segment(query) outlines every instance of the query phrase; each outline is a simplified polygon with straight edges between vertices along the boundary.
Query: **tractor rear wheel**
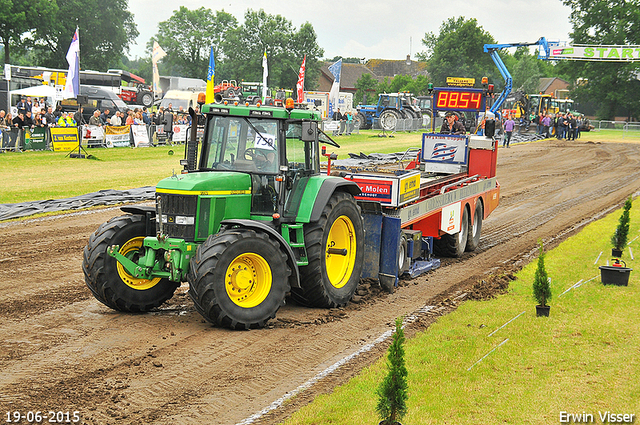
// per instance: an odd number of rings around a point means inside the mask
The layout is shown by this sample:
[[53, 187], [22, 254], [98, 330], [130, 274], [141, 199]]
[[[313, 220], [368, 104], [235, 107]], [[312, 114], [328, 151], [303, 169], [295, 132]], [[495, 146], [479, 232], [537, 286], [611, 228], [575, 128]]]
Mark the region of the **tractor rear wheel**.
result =
[[380, 115], [379, 120], [381, 128], [386, 131], [392, 131], [396, 129], [398, 119], [400, 119], [399, 113], [396, 110], [388, 109], [383, 111]]
[[466, 207], [464, 207], [460, 225], [460, 231], [452, 235], [450, 234], [445, 234], [440, 237], [440, 239], [434, 239], [434, 250], [437, 255], [452, 257], [460, 257], [464, 254], [468, 238], [469, 224], [468, 212]]
[[247, 229], [228, 229], [209, 237], [198, 249], [195, 256], [191, 259], [188, 280], [190, 285], [189, 294], [193, 301], [198, 312], [208, 321], [219, 326], [235, 329], [263, 328], [268, 320], [275, 317], [276, 312], [284, 303], [285, 295], [290, 290], [289, 277], [291, 270], [287, 265], [286, 255], [281, 251], [277, 243], [271, 240], [266, 234]]
[[293, 299], [305, 305], [330, 308], [346, 305], [352, 297], [359, 283], [363, 265], [364, 231], [362, 219], [359, 208], [351, 195], [343, 192], [335, 192], [324, 208], [319, 221], [305, 225], [304, 236], [309, 264], [300, 268], [301, 280], [301, 289], [293, 288], [292, 293]]
[[119, 252], [135, 262], [145, 253], [142, 244], [145, 237], [146, 225], [142, 216], [138, 215], [125, 215], [114, 218], [103, 224], [91, 235], [88, 243], [83, 250], [83, 269], [86, 284], [98, 301], [116, 310], [130, 312], [146, 312], [159, 306], [172, 297], [180, 283], [161, 278], [149, 279], [142, 279], [131, 276], [115, 258], [108, 255], [107, 250], [111, 245], [120, 245]]
[[478, 247], [481, 234], [482, 225], [483, 217], [483, 206], [480, 200], [478, 200], [475, 207], [473, 224], [469, 226], [468, 236], [467, 240], [466, 251], [474, 251]]
[[151, 92], [147, 91], [138, 92], [138, 93], [137, 97], [141, 100], [139, 100], [142, 105], [148, 108], [152, 107], [153, 105], [153, 95]]

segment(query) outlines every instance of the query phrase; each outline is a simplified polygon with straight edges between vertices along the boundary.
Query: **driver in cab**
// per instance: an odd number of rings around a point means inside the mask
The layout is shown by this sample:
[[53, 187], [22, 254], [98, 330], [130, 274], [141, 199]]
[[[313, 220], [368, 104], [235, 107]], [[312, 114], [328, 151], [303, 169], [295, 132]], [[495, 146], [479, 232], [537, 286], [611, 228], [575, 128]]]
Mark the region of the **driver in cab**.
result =
[[259, 132], [254, 137], [254, 147], [253, 151], [255, 152], [253, 159], [258, 169], [273, 172], [277, 171], [276, 154], [276, 139], [275, 135], [269, 134], [262, 126], [258, 125], [255, 129]]
[[458, 115], [450, 111], [445, 116], [446, 118], [441, 127], [440, 132], [441, 134], [445, 134], [462, 135], [466, 134], [466, 130], [463, 124], [459, 120]]

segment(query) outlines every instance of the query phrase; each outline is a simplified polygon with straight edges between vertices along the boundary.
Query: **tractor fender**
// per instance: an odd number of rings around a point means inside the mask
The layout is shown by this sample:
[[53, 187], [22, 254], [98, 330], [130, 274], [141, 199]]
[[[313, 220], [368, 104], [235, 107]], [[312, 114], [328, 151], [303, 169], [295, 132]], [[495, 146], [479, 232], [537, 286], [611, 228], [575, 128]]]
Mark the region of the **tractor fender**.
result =
[[361, 193], [359, 186], [354, 182], [349, 181], [342, 178], [330, 178], [324, 180], [316, 196], [313, 208], [311, 213], [309, 222], [314, 222], [319, 220], [325, 206], [329, 201], [334, 192], [339, 191], [347, 192], [354, 196], [355, 196]]
[[144, 217], [146, 228], [146, 236], [152, 236], [156, 234], [156, 223], [155, 219], [156, 215], [156, 210], [154, 206], [123, 206], [119, 209], [126, 213], [136, 215], [140, 215]]
[[221, 221], [220, 225], [237, 226], [260, 231], [267, 233], [273, 240], [277, 241], [287, 256], [287, 262], [293, 273], [291, 274], [290, 279], [291, 288], [292, 287], [300, 288], [300, 275], [296, 260], [292, 249], [282, 236], [274, 229], [263, 222], [245, 219], [229, 219]]

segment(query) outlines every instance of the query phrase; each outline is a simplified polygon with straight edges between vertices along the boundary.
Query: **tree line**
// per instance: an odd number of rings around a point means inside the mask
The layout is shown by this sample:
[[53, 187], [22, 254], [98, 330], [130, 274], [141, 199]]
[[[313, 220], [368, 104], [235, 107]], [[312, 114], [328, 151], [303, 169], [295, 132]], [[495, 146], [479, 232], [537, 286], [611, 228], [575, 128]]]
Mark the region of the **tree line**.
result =
[[[138, 34], [133, 14], [128, 10], [128, 0], [111, 0], [107, 2], [96, 0], [0, 0], [0, 42], [6, 63], [67, 69], [65, 57], [75, 27], [80, 27], [81, 65], [83, 69], [105, 70], [111, 68], [122, 68], [151, 80], [151, 46], [156, 40], [168, 54], [159, 64], [161, 74], [205, 79], [208, 69], [210, 47], [214, 49], [216, 82], [226, 79], [262, 81], [262, 54], [267, 51], [269, 71], [269, 86], [294, 89], [302, 58], [307, 55], [307, 72], [305, 85], [308, 90], [316, 89], [324, 54], [311, 23], [306, 22], [297, 28], [283, 16], [267, 14], [264, 10], [246, 10], [242, 25], [237, 18], [223, 10], [215, 11], [202, 7], [192, 10], [181, 5], [168, 20], [158, 23], [157, 33], [147, 44], [148, 55], [142, 58], [128, 59], [129, 48]], [[422, 40], [423, 51], [417, 54], [417, 59], [427, 63], [428, 76], [413, 77], [402, 75], [378, 81], [370, 74], [364, 74], [356, 84], [356, 98], [360, 103], [367, 94], [368, 103], [376, 102], [378, 93], [408, 91], [417, 95], [427, 93], [429, 82], [436, 86], [443, 85], [447, 77], [488, 77], [499, 92], [505, 83], [488, 54], [483, 52], [483, 44], [497, 42], [476, 20], [460, 16], [450, 18], [442, 23], [437, 33], [427, 32]], [[525, 47], [512, 52], [502, 51], [500, 55], [513, 77], [513, 88], [529, 93], [537, 92], [540, 77], [560, 77], [570, 82], [571, 96], [581, 104], [593, 104], [600, 119], [608, 119], [625, 113], [631, 119], [640, 117], [640, 82], [637, 78], [639, 66], [633, 63], [560, 62], [554, 63], [537, 59], [537, 54]], [[577, 44], [640, 44], [640, 0], [629, 0], [622, 2], [594, 1], [580, 0], [562, 0], [572, 10], [571, 19], [573, 30], [570, 42]], [[360, 60], [355, 58], [344, 58], [344, 62]]]

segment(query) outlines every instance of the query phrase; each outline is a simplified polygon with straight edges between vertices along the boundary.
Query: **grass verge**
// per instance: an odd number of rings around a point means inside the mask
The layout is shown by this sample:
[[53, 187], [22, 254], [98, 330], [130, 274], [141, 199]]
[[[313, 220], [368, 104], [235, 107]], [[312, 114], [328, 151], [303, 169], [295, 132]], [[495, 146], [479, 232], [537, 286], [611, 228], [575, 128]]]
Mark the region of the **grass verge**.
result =
[[[407, 341], [406, 352], [409, 386], [408, 414], [402, 422], [406, 424], [492, 424], [499, 423], [522, 424], [559, 424], [561, 412], [593, 414], [593, 423], [602, 423], [597, 412], [609, 412], [635, 414], [635, 424], [640, 413], [640, 322], [640, 271], [627, 246], [622, 258], [634, 269], [628, 287], [603, 286], [600, 282], [598, 265], [604, 265], [610, 258], [610, 239], [622, 211], [617, 211], [591, 224], [547, 254], [545, 264], [552, 280], [551, 314], [549, 318], [536, 318], [532, 289], [536, 261], [531, 262], [517, 274], [507, 293], [488, 301], [471, 301], [464, 303], [454, 312], [441, 318], [427, 330]], [[294, 414], [285, 424], [377, 424], [375, 390], [385, 375], [386, 367], [383, 358], [331, 394], [321, 396]], [[640, 206], [631, 209], [630, 249], [640, 256]], [[586, 280], [594, 279], [560, 296], [567, 289], [582, 279]], [[521, 316], [490, 336], [497, 329], [523, 312]], [[491, 354], [468, 370], [475, 363], [494, 348]]]

